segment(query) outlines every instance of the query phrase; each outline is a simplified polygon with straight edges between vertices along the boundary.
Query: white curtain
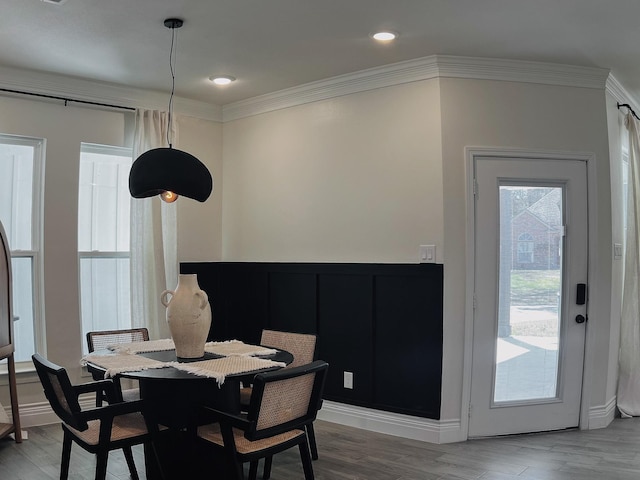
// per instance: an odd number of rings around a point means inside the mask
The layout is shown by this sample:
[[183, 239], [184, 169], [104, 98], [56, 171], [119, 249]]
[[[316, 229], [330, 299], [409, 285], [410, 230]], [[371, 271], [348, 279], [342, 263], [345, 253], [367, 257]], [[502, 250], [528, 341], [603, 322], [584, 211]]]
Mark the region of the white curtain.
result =
[[625, 255], [624, 274], [619, 361], [619, 373], [617, 397], [618, 407], [623, 417], [640, 415], [640, 313], [639, 296], [640, 261], [638, 240], [640, 236], [640, 135], [638, 123], [631, 114], [627, 114], [625, 120], [629, 136], [629, 168], [627, 200], [627, 232], [625, 240]]
[[[151, 339], [170, 338], [170, 333], [166, 322], [165, 308], [160, 301], [161, 292], [167, 289], [174, 290], [177, 284], [177, 218], [176, 203], [167, 204], [157, 196], [141, 199], [132, 199], [131, 208], [131, 280], [132, 322], [134, 327], [147, 327]], [[155, 148], [167, 146], [168, 113], [151, 110], [138, 109], [136, 113], [133, 155], [134, 159], [146, 151]], [[173, 144], [177, 136], [174, 126], [171, 138]]]

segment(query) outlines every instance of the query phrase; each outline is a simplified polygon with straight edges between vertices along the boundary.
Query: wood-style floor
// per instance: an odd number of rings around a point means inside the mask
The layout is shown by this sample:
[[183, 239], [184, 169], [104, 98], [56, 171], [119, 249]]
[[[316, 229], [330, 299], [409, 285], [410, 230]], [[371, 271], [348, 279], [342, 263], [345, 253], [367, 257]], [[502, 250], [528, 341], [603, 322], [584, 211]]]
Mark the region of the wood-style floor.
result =
[[[321, 458], [313, 463], [316, 480], [413, 480], [459, 479], [524, 480], [636, 480], [640, 478], [640, 418], [634, 419], [616, 419], [608, 428], [583, 432], [575, 430], [552, 433], [512, 436], [439, 445], [393, 437], [321, 421], [316, 421], [316, 434]], [[59, 424], [28, 429], [29, 438], [23, 444], [16, 444], [11, 440], [0, 441], [0, 479], [23, 480], [58, 479], [62, 436]], [[274, 457], [272, 480], [303, 479], [297, 448]], [[70, 480], [93, 479], [95, 462], [93, 457], [74, 445], [71, 461]], [[123, 455], [119, 451], [110, 454], [108, 479], [114, 480], [130, 479]], [[141, 477], [145, 478], [141, 448], [137, 447], [135, 454]], [[212, 479], [219, 478], [212, 469]]]

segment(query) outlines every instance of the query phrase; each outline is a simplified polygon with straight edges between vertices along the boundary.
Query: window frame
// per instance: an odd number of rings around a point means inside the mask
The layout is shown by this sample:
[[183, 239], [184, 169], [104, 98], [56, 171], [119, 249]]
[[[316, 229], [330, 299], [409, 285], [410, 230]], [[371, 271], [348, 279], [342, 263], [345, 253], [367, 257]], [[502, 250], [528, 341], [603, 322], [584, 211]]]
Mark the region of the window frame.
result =
[[[78, 293], [79, 303], [80, 325], [82, 336], [81, 341], [83, 352], [86, 352], [87, 345], [83, 338], [87, 332], [84, 331], [84, 325], [82, 303], [82, 259], [115, 259], [122, 258], [131, 259], [131, 252], [130, 245], [128, 251], [121, 251], [115, 250], [111, 251], [99, 250], [80, 250], [80, 245], [78, 242]], [[80, 149], [79, 167], [82, 160], [82, 154], [84, 153], [114, 156], [130, 157], [133, 163], [133, 149], [128, 147], [105, 145], [82, 142]], [[78, 222], [81, 220], [78, 212]], [[130, 224], [126, 226], [130, 231]]]
[[[33, 296], [32, 300], [34, 341], [34, 352], [46, 352], [46, 323], [44, 317], [44, 274], [42, 248], [43, 244], [44, 218], [44, 175], [46, 144], [46, 139], [35, 137], [0, 133], [0, 144], [8, 145], [29, 146], [33, 148], [32, 203], [31, 234], [31, 250], [19, 250], [11, 248], [11, 258], [31, 258], [31, 276]], [[30, 359], [15, 362], [16, 372], [34, 371], [33, 364]], [[6, 361], [0, 364], [0, 374], [7, 374]], [[15, 346], [15, 325], [14, 327], [13, 340]]]
[[[517, 263], [522, 264], [533, 264], [535, 259], [534, 253], [535, 251], [535, 241], [533, 236], [527, 232], [523, 232], [518, 236], [517, 243]], [[523, 255], [528, 255], [527, 259], [523, 260]], [[528, 248], [520, 248], [525, 246]]]

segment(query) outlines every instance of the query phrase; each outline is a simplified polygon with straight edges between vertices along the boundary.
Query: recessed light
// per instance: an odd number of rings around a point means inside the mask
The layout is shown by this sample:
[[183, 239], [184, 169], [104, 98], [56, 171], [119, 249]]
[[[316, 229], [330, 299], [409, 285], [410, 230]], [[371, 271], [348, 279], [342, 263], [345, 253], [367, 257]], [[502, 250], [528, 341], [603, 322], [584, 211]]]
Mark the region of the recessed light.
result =
[[49, 3], [59, 5], [63, 4], [68, 0], [40, 0], [44, 3]]
[[231, 83], [235, 81], [236, 79], [235, 77], [229, 76], [212, 76], [208, 79], [212, 82], [217, 85], [226, 85]]
[[393, 40], [397, 38], [398, 34], [394, 32], [390, 31], [382, 31], [374, 33], [370, 36], [376, 40], [382, 42], [388, 42]]

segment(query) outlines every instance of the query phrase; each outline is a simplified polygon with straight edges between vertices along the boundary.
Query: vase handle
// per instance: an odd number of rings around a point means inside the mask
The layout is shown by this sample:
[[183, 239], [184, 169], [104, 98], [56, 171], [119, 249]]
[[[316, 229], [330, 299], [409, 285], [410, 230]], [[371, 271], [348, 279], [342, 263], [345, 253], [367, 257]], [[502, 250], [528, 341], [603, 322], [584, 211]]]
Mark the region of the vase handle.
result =
[[201, 297], [199, 308], [203, 310], [208, 302], [208, 296], [206, 292], [202, 290], [198, 290], [200, 291], [195, 292], [195, 295]]
[[170, 294], [173, 297], [175, 295], [175, 291], [168, 290], [164, 290], [161, 295], [160, 298], [162, 304], [166, 307], [168, 307], [170, 300], [166, 297]]

